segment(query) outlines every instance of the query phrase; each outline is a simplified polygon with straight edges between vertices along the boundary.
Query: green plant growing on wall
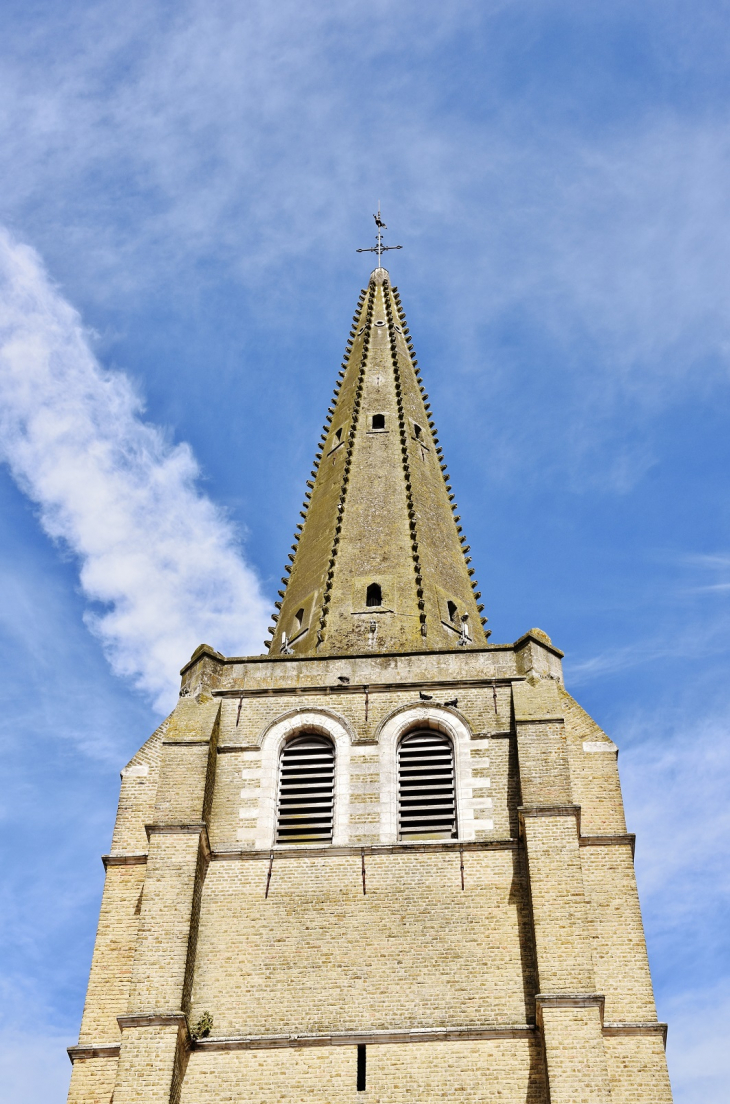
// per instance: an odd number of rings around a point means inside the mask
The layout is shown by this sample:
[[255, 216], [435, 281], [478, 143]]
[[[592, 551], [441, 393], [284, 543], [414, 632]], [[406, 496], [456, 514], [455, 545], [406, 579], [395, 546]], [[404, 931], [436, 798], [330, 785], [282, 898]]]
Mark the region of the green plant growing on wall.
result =
[[191, 1038], [195, 1040], [207, 1037], [212, 1029], [213, 1025], [213, 1018], [211, 1012], [203, 1012], [196, 1024], [190, 1028], [190, 1032]]

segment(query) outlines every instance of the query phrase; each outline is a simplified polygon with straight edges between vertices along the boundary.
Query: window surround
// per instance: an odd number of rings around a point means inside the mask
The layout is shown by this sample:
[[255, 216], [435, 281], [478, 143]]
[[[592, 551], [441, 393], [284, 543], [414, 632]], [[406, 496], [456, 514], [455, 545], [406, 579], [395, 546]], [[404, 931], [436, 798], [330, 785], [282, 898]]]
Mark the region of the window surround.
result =
[[335, 750], [335, 770], [333, 836], [331, 844], [312, 844], [317, 847], [346, 845], [349, 841], [350, 754], [354, 733], [345, 719], [331, 710], [299, 708], [290, 711], [271, 722], [263, 731], [259, 740], [262, 755], [260, 796], [255, 845], [256, 849], [268, 849], [287, 846], [275, 843], [279, 766], [282, 748], [289, 739], [300, 734], [313, 733], [331, 737]]
[[380, 749], [380, 775], [381, 797], [380, 840], [382, 844], [398, 843], [397, 801], [398, 797], [398, 759], [397, 750], [400, 739], [410, 731], [421, 728], [431, 728], [442, 733], [451, 739], [454, 750], [455, 774], [455, 790], [457, 810], [458, 839], [465, 842], [475, 840], [474, 813], [472, 807], [472, 781], [470, 747], [472, 734], [464, 718], [454, 708], [437, 705], [414, 704], [399, 708], [382, 722], [376, 734]]

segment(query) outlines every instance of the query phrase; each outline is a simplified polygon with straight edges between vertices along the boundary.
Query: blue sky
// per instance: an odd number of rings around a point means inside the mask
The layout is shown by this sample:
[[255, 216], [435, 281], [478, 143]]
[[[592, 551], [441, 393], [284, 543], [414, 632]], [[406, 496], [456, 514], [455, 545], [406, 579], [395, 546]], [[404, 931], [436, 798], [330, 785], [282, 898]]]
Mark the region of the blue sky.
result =
[[678, 1102], [720, 1104], [730, 1072], [724, 1029], [730, 956], [727, 919], [730, 761], [728, 467], [730, 456], [730, 3], [462, 1], [235, 4], [226, 0], [64, 4], [6, 0], [0, 12], [0, 455], [3, 688], [2, 828], [0, 1100], [62, 1102], [70, 1073], [64, 1049], [78, 1029], [121, 768], [174, 700], [175, 673], [201, 639], [231, 653], [259, 649], [354, 307], [372, 259], [354, 252], [371, 241], [377, 200], [402, 251], [390, 255], [449, 464], [495, 640], [508, 641], [538, 625], [566, 652], [567, 685], [618, 744], [629, 826], [638, 833], [637, 868], [660, 1017], [670, 1020], [668, 1055]]

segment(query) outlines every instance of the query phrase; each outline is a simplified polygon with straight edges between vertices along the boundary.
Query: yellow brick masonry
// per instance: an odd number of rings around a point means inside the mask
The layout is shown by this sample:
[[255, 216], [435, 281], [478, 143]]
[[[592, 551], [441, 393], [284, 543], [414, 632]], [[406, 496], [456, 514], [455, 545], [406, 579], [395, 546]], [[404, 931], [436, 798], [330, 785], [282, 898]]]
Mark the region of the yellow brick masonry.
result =
[[107, 1104], [111, 1101], [117, 1079], [118, 1061], [116, 1056], [79, 1058], [74, 1062], [67, 1104]]
[[145, 882], [127, 1012], [119, 1017], [122, 1034], [115, 1097], [117, 1104], [135, 1101], [168, 1102], [178, 1098], [187, 1056], [188, 1037], [185, 1016], [188, 1008], [196, 944], [201, 893], [209, 852], [206, 823], [209, 815], [215, 772], [219, 703], [183, 699], [170, 719], [162, 740], [162, 754], [153, 823], [147, 826], [149, 845]]
[[264, 899], [267, 862], [213, 862], [208, 871], [203, 902], [192, 1005], [193, 1019], [207, 1009], [215, 1009], [216, 1033], [235, 1036], [281, 1034], [294, 1029], [306, 1033], [419, 1028], [524, 1023], [532, 1010], [529, 995], [535, 987], [530, 947], [526, 876], [519, 851], [503, 850], [465, 854], [465, 891], [460, 891], [460, 853], [368, 855], [366, 859], [366, 896], [362, 892], [360, 856], [275, 859], [268, 900]]
[[664, 1053], [664, 1044], [660, 1033], [649, 1035], [607, 1036], [604, 1041], [611, 1085], [611, 1104], [671, 1104], [672, 1096]]
[[592, 950], [601, 950], [602, 940], [590, 921], [591, 913], [586, 898], [580, 842], [580, 808], [573, 801], [566, 732], [562, 717], [564, 702], [555, 681], [532, 678], [514, 688], [515, 719], [522, 793], [524, 834], [528, 861], [540, 994], [537, 998], [538, 1013], [543, 1031], [551, 1104], [609, 1104], [611, 1091], [603, 1033], [604, 994], [597, 992]]
[[585, 1007], [547, 1007], [542, 1010], [542, 1021], [551, 1104], [593, 1104], [611, 1101], [611, 1089], [602, 1033], [600, 1008], [596, 1005]]
[[[113, 1085], [114, 1104], [244, 1101], [355, 1100], [498, 1100], [504, 1104], [547, 1104], [549, 1079], [551, 1104], [668, 1104], [671, 1097], [653, 999], [613, 744], [561, 688], [558, 654], [539, 633], [511, 645], [451, 654], [313, 660], [223, 660], [205, 649], [184, 673], [185, 698], [125, 773], [90, 982], [69, 1100], [76, 1104], [108, 1103]], [[458, 696], [458, 707], [447, 712], [468, 728], [475, 801], [492, 800], [493, 829], [474, 832], [475, 849], [463, 852], [465, 888], [461, 890], [460, 849], [379, 848], [376, 832], [381, 809], [379, 736], [390, 717], [423, 704], [418, 687], [437, 705]], [[242, 815], [261, 801], [261, 741], [277, 718], [301, 708], [328, 710], [351, 732], [350, 850], [276, 854], [268, 898], [264, 897], [269, 857], [241, 840]], [[356, 1093], [354, 1044], [261, 1049], [266, 1039], [300, 1034], [326, 1040], [346, 1032], [368, 1033], [368, 1090]], [[498, 1038], [376, 1043], [377, 1032], [432, 1032], [446, 1029], [502, 1031]], [[208, 1010], [215, 1017], [211, 1042], [191, 1050], [186, 1026]], [[365, 848], [367, 895], [362, 894], [360, 842]]]
[[[190, 1057], [181, 1104], [257, 1104], [262, 1100], [308, 1101], [314, 1104], [396, 1104], [400, 1102], [453, 1100], [465, 1104], [501, 1104], [512, 1100], [530, 1104], [545, 1104], [545, 1091], [541, 1047], [536, 1038], [495, 1041], [428, 1043], [368, 1047], [367, 1090], [359, 1093], [355, 1089], [356, 1047], [346, 1046], [279, 1051], [256, 1051], [216, 1054], [197, 1052]], [[272, 1086], [285, 1086], [278, 1097], [272, 1094]]]

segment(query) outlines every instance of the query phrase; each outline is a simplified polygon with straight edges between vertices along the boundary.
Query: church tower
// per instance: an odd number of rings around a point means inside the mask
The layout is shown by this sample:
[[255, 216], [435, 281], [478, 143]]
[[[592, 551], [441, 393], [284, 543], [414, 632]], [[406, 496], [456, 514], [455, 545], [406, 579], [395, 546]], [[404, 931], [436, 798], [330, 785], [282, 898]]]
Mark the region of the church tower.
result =
[[379, 266], [360, 297], [315, 460], [264, 656], [227, 657], [202, 644], [183, 669], [179, 704], [122, 772], [122, 784], [79, 1043], [68, 1050], [73, 1064], [69, 1104], [356, 1104], [433, 1104], [446, 1098], [476, 1104], [669, 1104], [671, 1096], [664, 1053], [666, 1025], [657, 1022], [633, 867], [633, 836], [626, 831], [617, 767], [617, 747], [564, 689], [561, 653], [542, 630], [532, 629], [514, 643], [491, 644], [454, 497], [398, 292]]

